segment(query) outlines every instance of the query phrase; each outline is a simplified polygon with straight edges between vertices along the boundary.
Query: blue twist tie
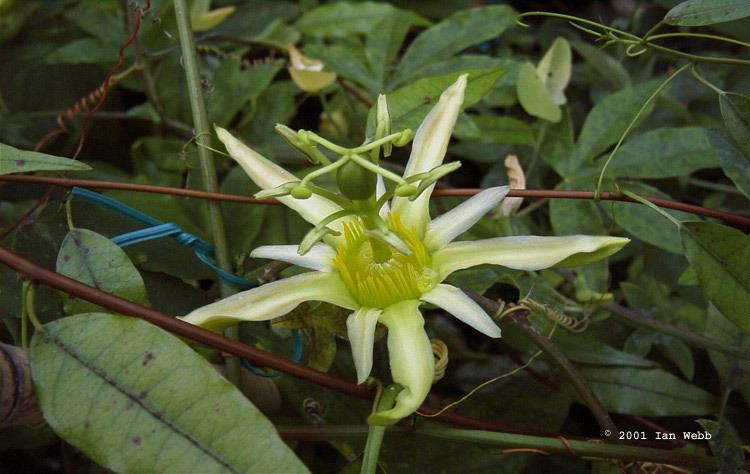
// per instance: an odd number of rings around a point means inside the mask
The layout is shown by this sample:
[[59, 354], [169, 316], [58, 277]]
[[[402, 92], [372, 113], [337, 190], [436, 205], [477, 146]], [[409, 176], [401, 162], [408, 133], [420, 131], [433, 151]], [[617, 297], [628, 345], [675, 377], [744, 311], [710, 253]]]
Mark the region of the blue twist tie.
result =
[[105, 207], [132, 218], [152, 227], [123, 234], [110, 239], [122, 247], [163, 237], [171, 236], [180, 244], [191, 248], [198, 259], [210, 268], [224, 281], [234, 286], [245, 288], [251, 288], [258, 285], [255, 281], [242, 278], [220, 268], [213, 263], [214, 250], [212, 245], [199, 237], [184, 231], [174, 223], [164, 223], [150, 216], [109, 197], [83, 188], [76, 187], [72, 188], [72, 195]]
[[[184, 231], [174, 223], [164, 223], [150, 216], [107, 196], [79, 187], [72, 187], [72, 195], [107, 208], [151, 226], [147, 228], [122, 234], [111, 239], [115, 243], [121, 247], [132, 245], [154, 239], [171, 236], [181, 245], [192, 248], [197, 258], [216, 273], [222, 280], [234, 286], [246, 288], [257, 287], [257, 282], [245, 279], [224, 270], [215, 265], [212, 260], [214, 250], [212, 245], [199, 237]], [[294, 344], [294, 350], [291, 360], [296, 363], [300, 363], [303, 353], [303, 344], [298, 330], [295, 329], [291, 331]], [[278, 372], [259, 369], [245, 359], [241, 359], [242, 365], [255, 374], [264, 377], [276, 377], [282, 375]]]
[[[294, 351], [290, 360], [295, 363], [300, 363], [303, 353], [303, 345], [299, 330], [293, 329], [291, 333], [294, 345]], [[241, 359], [242, 366], [256, 375], [263, 377], [277, 377], [284, 374], [277, 371], [260, 369], [256, 367], [249, 361], [245, 359]]]

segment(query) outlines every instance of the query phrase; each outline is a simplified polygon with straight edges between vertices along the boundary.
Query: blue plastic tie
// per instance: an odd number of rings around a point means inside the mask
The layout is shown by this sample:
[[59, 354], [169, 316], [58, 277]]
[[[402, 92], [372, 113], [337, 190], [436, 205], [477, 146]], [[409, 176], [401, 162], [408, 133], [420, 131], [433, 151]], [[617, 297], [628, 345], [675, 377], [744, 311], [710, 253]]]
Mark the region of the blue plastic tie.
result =
[[[257, 282], [240, 277], [224, 270], [214, 264], [212, 260], [214, 253], [213, 246], [204, 240], [194, 235], [184, 231], [174, 223], [164, 223], [146, 214], [107, 196], [79, 187], [72, 187], [72, 196], [103, 206], [148, 225], [151, 227], [122, 234], [111, 239], [116, 244], [123, 247], [155, 239], [169, 236], [174, 238], [179, 244], [189, 247], [193, 250], [197, 258], [216, 273], [222, 280], [234, 286], [245, 288], [257, 287]], [[294, 343], [294, 350], [291, 360], [296, 363], [300, 363], [303, 353], [303, 344], [298, 330], [294, 329], [291, 333]], [[242, 365], [255, 374], [264, 377], [276, 377], [283, 374], [275, 371], [262, 370], [254, 366], [246, 359], [241, 359]]]
[[164, 223], [150, 216], [107, 196], [83, 188], [73, 187], [72, 192], [73, 196], [103, 206], [151, 226], [150, 228], [142, 229], [117, 236], [110, 240], [121, 246], [126, 246], [168, 236], [172, 237], [180, 244], [191, 248], [198, 259], [210, 268], [224, 281], [234, 286], [245, 288], [251, 288], [257, 286], [257, 282], [240, 277], [224, 270], [215, 265], [212, 260], [214, 253], [213, 246], [204, 240], [194, 235], [184, 231], [174, 223]]
[[[294, 351], [290, 360], [295, 363], [300, 363], [303, 353], [303, 345], [299, 330], [293, 329], [291, 332], [294, 344]], [[254, 366], [252, 363], [245, 359], [241, 359], [241, 365], [254, 374], [263, 377], [277, 377], [284, 374], [277, 371], [260, 369]]]

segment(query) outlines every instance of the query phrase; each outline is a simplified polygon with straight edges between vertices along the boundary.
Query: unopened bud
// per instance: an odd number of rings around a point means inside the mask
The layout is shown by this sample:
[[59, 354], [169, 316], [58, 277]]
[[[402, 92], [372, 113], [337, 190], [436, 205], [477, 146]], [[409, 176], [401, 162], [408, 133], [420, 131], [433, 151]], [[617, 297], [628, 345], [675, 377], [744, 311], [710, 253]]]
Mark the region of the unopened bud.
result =
[[[390, 134], [391, 126], [391, 121], [387, 103], [386, 95], [380, 94], [378, 97], [377, 106], [375, 139], [379, 139]], [[388, 157], [392, 151], [392, 143], [387, 143], [383, 145], [383, 156]]]
[[292, 188], [291, 192], [291, 196], [297, 199], [302, 199], [302, 200], [310, 198], [313, 192], [308, 188], [304, 186], [299, 185]]

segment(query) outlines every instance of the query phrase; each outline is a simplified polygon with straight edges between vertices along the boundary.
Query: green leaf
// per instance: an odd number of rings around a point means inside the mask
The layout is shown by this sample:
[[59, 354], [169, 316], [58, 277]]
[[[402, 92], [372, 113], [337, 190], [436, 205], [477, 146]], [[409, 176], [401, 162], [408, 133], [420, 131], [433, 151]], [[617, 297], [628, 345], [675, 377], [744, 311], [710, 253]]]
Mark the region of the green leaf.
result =
[[[95, 232], [85, 229], [74, 229], [68, 233], [63, 241], [57, 258], [56, 267], [57, 272], [86, 284], [115, 295], [121, 298], [141, 304], [148, 304], [142, 277], [123, 250], [109, 239]], [[65, 303], [65, 311], [67, 315], [99, 310], [99, 306], [70, 296]]]
[[[574, 151], [575, 156], [571, 161], [568, 171], [573, 172], [582, 162], [591, 160], [617, 141], [657, 86], [657, 81], [649, 81], [614, 93], [599, 101], [587, 115], [578, 138], [578, 142]], [[647, 114], [643, 114], [642, 118]]]
[[[721, 381], [723, 387], [739, 391], [746, 403], [750, 403], [750, 360], [738, 358], [716, 350], [709, 350], [708, 353], [711, 361]], [[720, 313], [715, 307], [711, 305], [706, 320], [705, 335], [711, 338], [721, 342], [727, 346], [750, 351], [750, 335], [736, 330], [736, 326]]]
[[213, 92], [210, 96], [208, 103], [211, 118], [217, 125], [226, 126], [236, 114], [250, 101], [258, 97], [268, 86], [281, 67], [278, 63], [263, 64], [245, 69], [241, 69], [240, 64], [235, 60], [227, 59], [217, 68], [214, 74]]
[[415, 14], [394, 10], [381, 20], [366, 37], [365, 55], [367, 59], [372, 80], [377, 86], [377, 90], [371, 90], [372, 94], [383, 92], [385, 87], [385, 80], [390, 74], [393, 62], [411, 26], [418, 18]]
[[65, 158], [32, 151], [21, 150], [8, 145], [0, 143], [0, 175], [36, 171], [76, 170], [81, 171], [90, 170], [91, 167], [82, 162]]
[[709, 137], [710, 143], [713, 148], [725, 175], [733, 181], [738, 189], [750, 200], [750, 163], [732, 140], [730, 136], [723, 130], [709, 130]]
[[[472, 70], [462, 71], [435, 77], [423, 78], [407, 86], [401, 88], [387, 95], [388, 105], [392, 122], [392, 130], [396, 131], [410, 128], [415, 131], [426, 115], [434, 106], [442, 92], [455, 81], [461, 73], [469, 73], [463, 107], [470, 107], [479, 101], [505, 72], [503, 68], [487, 68]], [[372, 107], [369, 114], [367, 128], [368, 136], [373, 135], [375, 128], [375, 108]]]
[[[621, 351], [601, 341], [589, 332], [572, 333], [559, 327], [552, 337], [553, 341], [565, 354], [572, 361], [585, 364], [642, 367], [658, 367], [657, 363], [629, 353]], [[549, 333], [553, 324], [547, 319], [534, 313], [530, 314], [530, 320], [545, 333]]]
[[[718, 163], [706, 129], [701, 127], [682, 127], [676, 128], [666, 127], [648, 131], [625, 142], [607, 168], [606, 175], [617, 177], [658, 178], [685, 176], [699, 169], [717, 167]], [[598, 176], [601, 166], [595, 171], [590, 172]], [[603, 165], [603, 160], [598, 160], [597, 165]]]
[[308, 472], [305, 467], [279, 438], [272, 424], [233, 386], [220, 376], [210, 364], [177, 338], [156, 327], [138, 319], [99, 313], [86, 313], [56, 321], [45, 326], [45, 332], [36, 332], [31, 347], [32, 373], [40, 404], [46, 420], [59, 435], [101, 465], [116, 472]]
[[[497, 58], [481, 55], [464, 54], [447, 59], [431, 62], [421, 68], [404, 81], [400, 82], [408, 84], [422, 78], [445, 75], [475, 69], [502, 68], [507, 70], [517, 64], [512, 60], [501, 58]], [[507, 80], [507, 74], [503, 74], [494, 87], [499, 83]]]
[[708, 442], [712, 452], [717, 459], [719, 466], [718, 472], [725, 474], [742, 474], [748, 472], [744, 470], [745, 463], [745, 457], [742, 446], [742, 443], [738, 435], [726, 419], [719, 422], [713, 420], [699, 419], [695, 421], [700, 424], [711, 436]]
[[735, 144], [741, 149], [744, 154], [746, 159], [750, 161], [750, 97], [740, 94], [723, 92], [719, 96], [719, 100], [721, 112], [725, 126], [734, 140]]
[[528, 62], [522, 65], [519, 69], [516, 85], [518, 98], [521, 105], [528, 114], [537, 117], [553, 122], [559, 122], [561, 118], [561, 112], [560, 108], [554, 101], [543, 81], [532, 64]]
[[582, 367], [581, 371], [607, 410], [614, 413], [645, 416], [687, 416], [713, 413], [717, 408], [717, 401], [715, 397], [702, 389], [688, 383], [661, 369], [643, 369], [626, 367], [602, 368]]
[[631, 333], [625, 341], [623, 346], [623, 350], [628, 353], [640, 357], [646, 357], [651, 350], [653, 345], [659, 337], [659, 334], [643, 328], [639, 328]]
[[117, 61], [118, 55], [118, 47], [110, 43], [105, 43], [100, 40], [92, 38], [84, 38], [67, 43], [51, 52], [49, 55], [44, 58], [44, 62], [48, 64], [86, 64], [113, 63]]
[[[615, 202], [610, 205], [615, 222], [635, 237], [650, 244], [676, 254], [682, 254], [683, 252], [678, 228], [674, 224], [644, 205], [625, 202]], [[643, 195], [669, 199], [668, 195], [653, 187], [639, 182], [620, 182], [621, 188], [635, 193], [639, 195]], [[666, 209], [664, 211], [682, 222], [695, 219], [693, 215], [688, 213]]]
[[685, 222], [680, 232], [687, 257], [698, 276], [701, 285], [706, 295], [727, 318], [743, 330], [750, 333], [750, 315], [747, 310], [750, 306], [750, 238], [742, 232], [731, 227], [709, 222]]
[[[65, 18], [73, 23], [79, 28], [89, 34], [96, 37], [97, 41], [101, 43], [108, 43], [114, 46], [118, 46], [127, 39], [127, 27], [125, 21], [125, 12], [116, 1], [85, 0], [78, 3], [75, 7], [67, 9], [64, 14]], [[114, 61], [117, 56], [108, 58]]]
[[674, 362], [687, 380], [692, 380], [694, 375], [695, 368], [694, 359], [689, 347], [682, 340], [672, 337], [664, 336], [660, 338], [659, 350], [669, 359]]
[[702, 26], [726, 22], [739, 19], [750, 16], [750, 4], [745, 0], [687, 0], [673, 7], [667, 14], [664, 19], [667, 24], [683, 26]]
[[553, 168], [556, 173], [561, 176], [566, 176], [569, 167], [569, 163], [574, 147], [574, 128], [569, 107], [562, 107], [562, 119], [557, 123], [547, 124], [546, 131], [548, 132], [544, 135], [539, 154], [546, 163]]
[[514, 24], [515, 11], [507, 5], [495, 5], [462, 10], [457, 12], [444, 20], [421, 33], [411, 44], [404, 54], [391, 82], [391, 86], [405, 82], [407, 78], [429, 63], [448, 58], [473, 45], [495, 38]]
[[390, 4], [369, 2], [354, 3], [338, 2], [320, 6], [305, 13], [295, 24], [295, 28], [304, 34], [317, 37], [329, 37], [342, 38], [354, 34], [366, 34], [373, 30], [375, 26], [391, 13], [395, 9]]
[[360, 47], [341, 44], [339, 45], [311, 45], [306, 47], [304, 51], [309, 57], [320, 60], [325, 64], [325, 68], [336, 73], [361, 85], [367, 89], [376, 93], [380, 91], [380, 86], [370, 72], [366, 64], [366, 59]]
[[274, 128], [277, 123], [288, 124], [295, 113], [295, 96], [299, 90], [292, 81], [274, 81], [258, 98], [251, 106], [252, 111], [243, 112], [243, 120], [238, 126], [238, 136], [242, 136], [248, 143], [252, 143], [256, 150], [265, 156], [273, 158], [275, 150], [283, 150], [288, 153], [289, 148], [287, 143], [275, 132]]
[[[552, 199], [549, 204], [551, 222], [555, 235], [567, 235], [580, 234], [601, 235], [607, 232], [597, 204], [590, 200]], [[584, 189], [594, 184], [592, 179], [563, 181], [556, 186], [555, 190], [569, 190]]]
[[478, 136], [465, 137], [460, 134], [458, 130], [454, 131], [455, 136], [461, 138], [473, 138], [483, 142], [503, 144], [527, 144], [529, 145], [534, 143], [534, 131], [530, 125], [518, 119], [511, 117], [488, 115], [472, 116], [472, 121], [477, 127]]
[[[221, 202], [222, 212], [225, 218], [226, 233], [231, 255], [238, 255], [242, 253], [248, 253], [253, 249], [253, 245], [263, 227], [263, 222], [269, 206], [259, 205], [248, 205], [241, 203]], [[237, 166], [231, 170], [221, 183], [220, 192], [224, 193], [242, 195], [252, 195], [259, 190], [247, 177], [241, 167]]]
[[631, 80], [627, 72], [622, 63], [602, 50], [582, 41], [572, 41], [571, 44], [576, 51], [583, 57], [586, 62], [595, 72], [597, 78], [605, 82], [613, 89], [618, 90], [631, 86]]

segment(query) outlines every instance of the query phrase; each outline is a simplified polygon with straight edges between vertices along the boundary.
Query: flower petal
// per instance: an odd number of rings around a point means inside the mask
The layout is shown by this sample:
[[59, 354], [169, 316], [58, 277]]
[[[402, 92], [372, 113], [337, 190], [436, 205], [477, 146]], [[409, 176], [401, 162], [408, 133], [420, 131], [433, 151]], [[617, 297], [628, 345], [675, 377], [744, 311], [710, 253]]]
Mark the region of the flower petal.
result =
[[[464, 100], [464, 93], [467, 81], [467, 74], [459, 76], [457, 81], [442, 93], [439, 101], [426, 117], [418, 129], [412, 145], [412, 151], [404, 173], [404, 178], [420, 173], [429, 171], [442, 163], [445, 155], [452, 131]], [[393, 201], [393, 209], [401, 215], [402, 222], [408, 222], [415, 226], [421, 237], [429, 220], [429, 199], [434, 186], [430, 186], [417, 198], [413, 202], [406, 197], [396, 197]]]
[[354, 362], [357, 374], [357, 382], [361, 384], [365, 381], [371, 372], [373, 361], [373, 352], [374, 336], [379, 316], [380, 316], [383, 310], [370, 308], [359, 308], [347, 318], [347, 332], [351, 347]]
[[[230, 156], [237, 161], [249, 177], [260, 187], [264, 189], [271, 189], [291, 181], [300, 181], [295, 176], [248, 147], [221, 127], [215, 127], [218, 138], [225, 146]], [[299, 199], [289, 196], [284, 196], [276, 199], [295, 211], [304, 219], [312, 224], [316, 224], [331, 214], [341, 210], [340, 206], [314, 193], [309, 199]], [[341, 221], [336, 221], [329, 226], [340, 231]]]
[[509, 186], [501, 186], [486, 189], [430, 222], [425, 232], [424, 242], [430, 250], [436, 250], [445, 246], [476, 223], [479, 219], [496, 206], [508, 194]]
[[315, 244], [308, 252], [303, 255], [299, 255], [297, 245], [276, 245], [262, 246], [257, 248], [250, 253], [250, 256], [254, 258], [261, 258], [282, 261], [313, 270], [328, 271], [331, 267], [332, 261], [336, 254], [335, 250], [328, 245], [322, 244]]
[[433, 304], [442, 308], [463, 322], [486, 335], [495, 338], [501, 337], [501, 330], [488, 314], [475, 302], [459, 289], [453, 286], [445, 284], [439, 284], [432, 290], [421, 297], [423, 301]]
[[309, 272], [263, 285], [237, 294], [197, 309], [181, 319], [187, 322], [214, 330], [218, 330], [239, 321], [264, 321], [286, 314], [304, 301], [323, 301], [350, 309], [356, 309], [359, 305], [354, 301], [337, 273], [319, 272]]
[[537, 270], [547, 268], [554, 265], [567, 266], [581, 265], [599, 260], [616, 252], [630, 241], [626, 238], [605, 236], [572, 235], [551, 237], [525, 236], [501, 237], [476, 241], [454, 242], [433, 253], [433, 262], [440, 272], [441, 280], [454, 271], [484, 264], [494, 264], [521, 270]]
[[434, 374], [434, 360], [431, 345], [424, 328], [424, 320], [418, 309], [420, 302], [416, 300], [406, 300], [387, 307], [380, 316], [380, 322], [388, 328], [387, 342], [389, 353], [389, 359], [393, 381], [403, 386], [403, 390], [397, 396], [395, 406], [390, 409], [372, 414], [368, 418], [368, 424], [391, 425], [416, 411], [423, 402], [431, 387]]

